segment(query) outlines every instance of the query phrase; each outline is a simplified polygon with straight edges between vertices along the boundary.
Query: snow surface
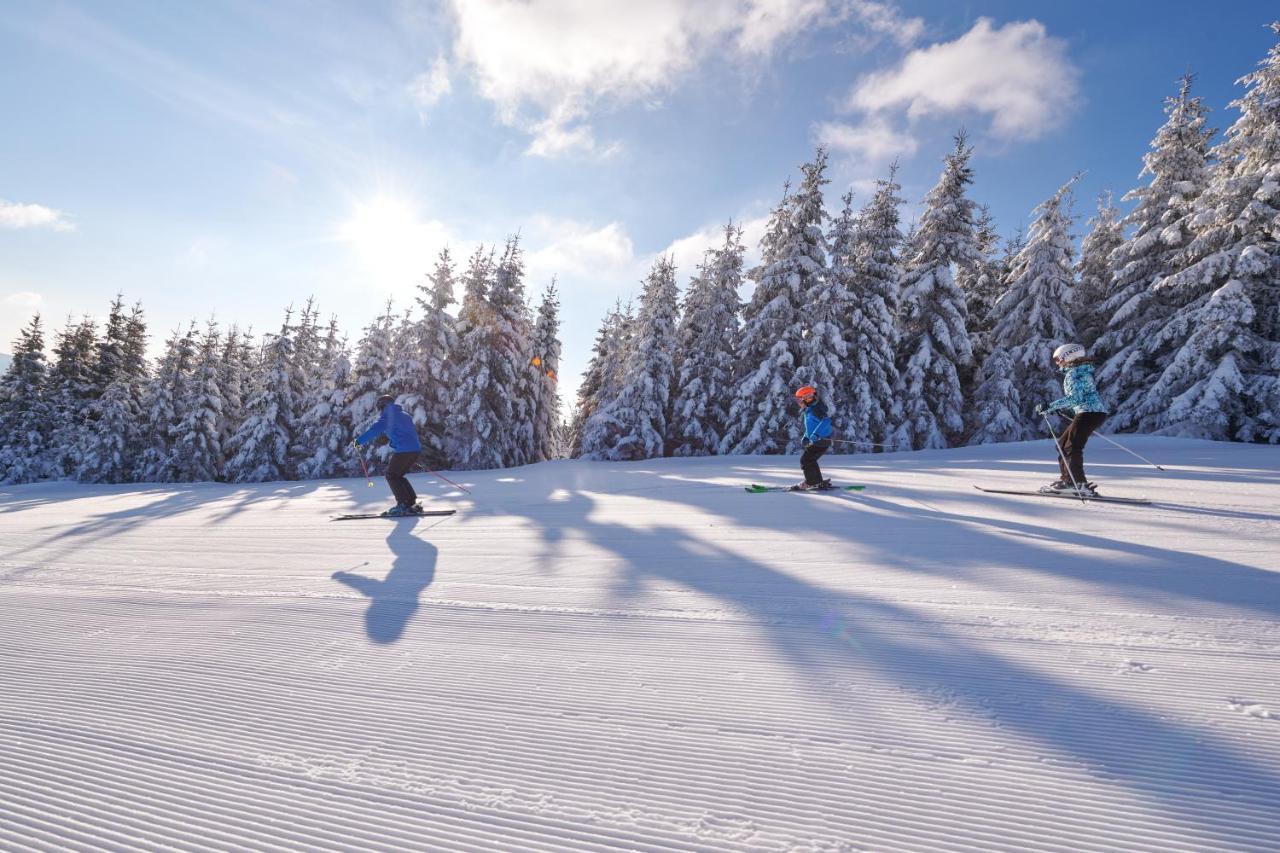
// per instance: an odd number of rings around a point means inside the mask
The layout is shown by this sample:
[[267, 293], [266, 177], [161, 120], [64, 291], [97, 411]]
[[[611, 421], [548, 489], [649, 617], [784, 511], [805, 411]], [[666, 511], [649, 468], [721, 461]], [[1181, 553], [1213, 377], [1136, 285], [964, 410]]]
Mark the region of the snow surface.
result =
[[837, 481], [867, 483], [862, 494], [746, 494], [742, 484], [798, 480], [795, 458], [668, 459], [637, 464], [570, 462], [456, 475], [474, 495], [414, 476], [427, 502], [460, 510], [453, 518], [329, 522], [331, 513], [384, 505], [385, 485], [360, 481], [146, 487], [34, 484], [0, 493], [0, 849], [359, 850], [1280, 850], [1280, 458], [1272, 447], [1129, 437], [1135, 450], [1172, 468], [1163, 475], [1095, 439], [1088, 468], [1107, 494], [1154, 497], [1157, 506], [1079, 505], [1063, 500], [980, 494], [971, 485], [1034, 487], [1055, 474], [1048, 442], [823, 460]]

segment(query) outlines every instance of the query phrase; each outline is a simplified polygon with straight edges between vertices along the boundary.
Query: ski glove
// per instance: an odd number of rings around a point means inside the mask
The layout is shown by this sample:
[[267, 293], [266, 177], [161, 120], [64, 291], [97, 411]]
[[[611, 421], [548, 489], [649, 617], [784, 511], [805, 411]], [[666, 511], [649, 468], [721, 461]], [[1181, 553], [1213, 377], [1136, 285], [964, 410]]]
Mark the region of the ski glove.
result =
[[807, 448], [807, 447], [811, 446], [812, 442], [811, 438], [805, 437], [802, 441], [802, 446]]

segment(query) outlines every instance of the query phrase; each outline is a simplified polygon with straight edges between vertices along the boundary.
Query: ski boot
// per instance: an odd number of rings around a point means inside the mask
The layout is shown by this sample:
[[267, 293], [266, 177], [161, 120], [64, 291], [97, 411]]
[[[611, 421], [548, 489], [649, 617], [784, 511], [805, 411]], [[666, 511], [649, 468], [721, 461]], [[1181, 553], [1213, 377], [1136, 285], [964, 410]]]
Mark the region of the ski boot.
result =
[[420, 502], [416, 502], [411, 506], [409, 508], [409, 514], [421, 514], [425, 512], [424, 508]]
[[822, 488], [821, 484], [809, 484], [806, 480], [791, 487], [789, 491], [812, 491]]
[[819, 490], [831, 490], [835, 488], [831, 480], [829, 478], [821, 481], [819, 485], [813, 488]]
[[1075, 490], [1075, 493], [1083, 497], [1101, 497], [1096, 490], [1095, 484], [1090, 482], [1080, 482]]
[[1067, 480], [1060, 479], [1041, 487], [1037, 490], [1043, 494], [1070, 494], [1076, 491], [1075, 486]]
[[397, 505], [381, 514], [386, 517], [401, 517], [414, 514], [411, 508], [403, 504], [398, 503]]

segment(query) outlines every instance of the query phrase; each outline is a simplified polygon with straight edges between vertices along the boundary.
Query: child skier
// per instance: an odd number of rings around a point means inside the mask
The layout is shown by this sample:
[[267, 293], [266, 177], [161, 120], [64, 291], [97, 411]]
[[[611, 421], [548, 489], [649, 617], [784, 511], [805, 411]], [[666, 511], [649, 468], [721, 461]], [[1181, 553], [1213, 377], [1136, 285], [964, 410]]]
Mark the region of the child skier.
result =
[[832, 426], [827, 406], [818, 399], [818, 391], [812, 386], [806, 385], [796, 391], [795, 396], [802, 409], [802, 415], [804, 431], [803, 442], [804, 450], [801, 457], [801, 465], [805, 480], [792, 489], [799, 491], [833, 488], [831, 482], [822, 476], [818, 462], [819, 458], [827, 452], [831, 445]]
[[422, 512], [422, 508], [417, 502], [416, 493], [406, 476], [419, 457], [421, 447], [412, 418], [399, 407], [391, 395], [381, 395], [376, 403], [381, 413], [379, 419], [352, 443], [357, 446], [363, 445], [383, 435], [387, 436], [393, 452], [386, 469], [386, 478], [397, 501], [397, 505], [384, 514], [393, 517], [412, 515]]
[[1093, 377], [1094, 368], [1082, 345], [1070, 343], [1058, 347], [1053, 354], [1054, 363], [1064, 374], [1064, 397], [1036, 409], [1036, 414], [1045, 415], [1062, 410], [1070, 410], [1073, 414], [1072, 421], [1058, 437], [1060, 479], [1041, 488], [1042, 493], [1076, 493], [1088, 496], [1097, 496], [1095, 485], [1087, 481], [1083, 465], [1083, 452], [1089, 436], [1105, 421], [1108, 413], [1099, 396]]

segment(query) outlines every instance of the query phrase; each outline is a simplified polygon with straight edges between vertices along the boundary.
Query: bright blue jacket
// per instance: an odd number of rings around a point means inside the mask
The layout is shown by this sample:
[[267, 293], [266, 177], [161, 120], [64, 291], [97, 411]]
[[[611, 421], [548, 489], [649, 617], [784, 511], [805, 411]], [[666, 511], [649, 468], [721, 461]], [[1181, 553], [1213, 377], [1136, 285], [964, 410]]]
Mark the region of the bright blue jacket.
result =
[[356, 439], [357, 444], [363, 445], [383, 434], [387, 434], [392, 450], [397, 453], [422, 450], [412, 418], [395, 403], [389, 403], [383, 408], [380, 418], [372, 426]]
[[833, 432], [832, 424], [825, 403], [819, 400], [812, 405], [805, 408], [803, 412], [804, 438], [812, 442], [821, 439], [830, 438]]
[[1045, 411], [1050, 412], [1060, 409], [1069, 409], [1078, 414], [1088, 412], [1108, 413], [1108, 410], [1102, 401], [1093, 378], [1094, 368], [1092, 364], [1086, 363], [1064, 368], [1064, 391], [1067, 395], [1045, 406]]

